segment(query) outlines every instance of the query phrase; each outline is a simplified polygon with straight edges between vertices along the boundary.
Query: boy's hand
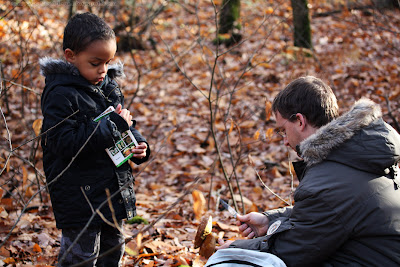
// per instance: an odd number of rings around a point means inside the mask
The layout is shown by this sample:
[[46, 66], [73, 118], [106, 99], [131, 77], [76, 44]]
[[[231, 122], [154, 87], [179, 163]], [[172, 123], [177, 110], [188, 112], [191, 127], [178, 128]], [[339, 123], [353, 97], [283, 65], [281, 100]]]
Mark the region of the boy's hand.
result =
[[133, 123], [132, 120], [132, 116], [130, 115], [130, 111], [126, 109], [122, 109], [122, 105], [120, 104], [118, 104], [115, 110], [115, 112], [121, 116], [128, 124], [130, 127]]
[[140, 142], [139, 145], [131, 149], [132, 154], [133, 152], [133, 157], [136, 158], [141, 159], [145, 157], [146, 157], [147, 145], [145, 142]]

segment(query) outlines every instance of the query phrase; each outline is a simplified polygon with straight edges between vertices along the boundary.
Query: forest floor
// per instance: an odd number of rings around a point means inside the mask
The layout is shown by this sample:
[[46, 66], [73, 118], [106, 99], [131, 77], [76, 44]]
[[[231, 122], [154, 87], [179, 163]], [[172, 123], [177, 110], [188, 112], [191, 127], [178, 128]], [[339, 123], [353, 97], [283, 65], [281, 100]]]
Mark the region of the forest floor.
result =
[[[289, 162], [296, 159], [296, 155], [283, 146], [282, 140], [274, 132], [274, 119], [270, 112], [270, 106], [274, 96], [294, 78], [306, 75], [317, 76], [329, 84], [337, 96], [341, 113], [346, 112], [360, 97], [368, 97], [381, 105], [385, 120], [396, 128], [400, 120], [400, 10], [378, 10], [370, 7], [349, 9], [334, 3], [343, 1], [310, 1], [313, 50], [303, 50], [293, 46], [291, 9], [289, 1], [268, 1], [250, 0], [242, 1], [240, 22], [242, 38], [239, 43], [229, 47], [213, 45], [216, 34], [216, 8], [211, 1], [158, 1], [152, 6], [145, 1], [137, 1], [137, 24], [132, 31], [133, 36], [141, 36], [145, 50], [118, 51], [114, 62], [120, 61], [124, 63], [126, 78], [119, 82], [125, 96], [125, 105], [133, 114], [140, 132], [147, 138], [152, 150], [150, 162], [139, 166], [131, 165], [136, 179], [137, 213], [151, 224], [126, 224], [124, 228], [127, 240], [124, 266], [203, 266], [206, 261], [194, 247], [193, 242], [200, 220], [212, 215], [214, 233], [226, 238], [239, 238], [238, 228], [230, 214], [217, 205], [219, 197], [233, 205], [233, 198], [237, 200], [239, 212], [261, 211], [290, 205], [297, 182]], [[18, 6], [9, 1], [1, 1], [0, 6], [0, 63], [2, 80], [0, 94], [1, 113], [0, 126], [0, 266], [56, 266], [60, 242], [60, 231], [56, 227], [49, 196], [46, 190], [42, 164], [42, 152], [37, 136], [41, 121], [40, 96], [44, 86], [44, 79], [39, 73], [38, 59], [45, 56], [60, 58], [62, 54], [62, 35], [68, 16], [68, 6], [49, 1], [22, 1]], [[125, 5], [106, 0], [109, 5], [79, 5], [79, 11], [89, 10], [102, 16], [113, 28], [130, 17]], [[160, 6], [163, 10], [151, 20], [146, 20]], [[210, 134], [210, 115], [213, 115], [213, 133]], [[213, 1], [219, 6], [222, 1]]]

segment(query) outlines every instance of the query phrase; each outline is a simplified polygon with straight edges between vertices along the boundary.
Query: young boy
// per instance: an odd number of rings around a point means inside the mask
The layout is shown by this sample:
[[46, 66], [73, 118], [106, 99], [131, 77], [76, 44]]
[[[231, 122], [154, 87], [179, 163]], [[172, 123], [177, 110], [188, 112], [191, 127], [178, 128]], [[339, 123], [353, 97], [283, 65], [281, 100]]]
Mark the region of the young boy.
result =
[[[131, 149], [133, 162], [137, 164], [143, 163], [149, 158], [150, 150], [145, 139], [134, 127], [135, 122], [127, 109], [122, 108], [124, 98], [114, 78], [123, 76], [122, 64], [109, 65], [116, 52], [116, 41], [114, 32], [103, 20], [91, 13], [76, 14], [69, 20], [64, 32], [63, 46], [65, 61], [46, 58], [40, 60], [41, 73], [46, 77], [46, 84], [42, 95], [41, 106], [44, 119], [42, 130], [43, 163], [57, 226], [62, 230], [61, 248], [59, 256], [60, 266], [67, 266], [78, 263], [97, 256], [123, 242], [124, 238], [120, 231], [122, 219], [131, 218], [136, 215], [133, 181], [130, 165], [126, 163], [117, 168], [104, 149], [114, 145], [124, 131], [130, 129], [139, 145]], [[122, 246], [110, 254], [93, 260], [88, 266], [120, 266], [124, 250]], [[110, 106], [115, 107], [115, 112], [97, 122], [93, 120]], [[70, 249], [71, 245], [81, 233], [77, 243]], [[107, 188], [111, 197], [107, 197]], [[82, 233], [86, 225], [90, 226]]]

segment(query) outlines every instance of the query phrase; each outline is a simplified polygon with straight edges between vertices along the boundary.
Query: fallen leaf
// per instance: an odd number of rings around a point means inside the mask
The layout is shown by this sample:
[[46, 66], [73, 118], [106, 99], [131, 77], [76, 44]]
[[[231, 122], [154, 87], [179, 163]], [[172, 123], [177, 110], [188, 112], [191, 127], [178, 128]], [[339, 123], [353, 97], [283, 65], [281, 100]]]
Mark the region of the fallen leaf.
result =
[[270, 101], [266, 101], [265, 103], [265, 107], [266, 121], [269, 121], [271, 117], [272, 113], [272, 103]]
[[203, 193], [197, 190], [193, 190], [192, 192], [193, 202], [193, 209], [195, 216], [196, 219], [200, 221], [201, 218], [205, 209], [206, 201], [204, 197]]
[[15, 259], [11, 257], [7, 258], [2, 261], [7, 264], [14, 264], [15, 263]]
[[128, 254], [132, 256], [136, 256], [139, 255], [139, 249], [136, 243], [131, 241], [132, 242], [128, 242], [125, 246], [125, 252]]
[[25, 194], [25, 195], [27, 198], [31, 198], [36, 192], [34, 190], [30, 185], [29, 187], [27, 187]]
[[42, 125], [42, 119], [37, 119], [33, 122], [32, 127], [36, 136], [39, 136], [41, 131]]
[[13, 204], [13, 202], [12, 198], [3, 198], [0, 200], [2, 205], [3, 205], [5, 209], [9, 211], [15, 208]]
[[254, 135], [253, 138], [256, 140], [258, 140], [260, 135], [260, 131], [258, 130], [257, 130]]
[[255, 165], [254, 161], [251, 155], [249, 153], [248, 155], [248, 162], [250, 166], [254, 167]]
[[23, 188], [26, 188], [27, 186], [27, 182], [28, 174], [27, 170], [25, 166], [21, 166], [22, 170], [23, 180]]
[[4, 207], [0, 206], [0, 218], [6, 219], [7, 217], [8, 219], [8, 214], [6, 210], [5, 211]]
[[0, 249], [0, 256], [5, 257], [6, 257], [6, 258], [10, 256], [10, 251], [5, 248], [3, 245]]
[[33, 247], [33, 251], [39, 253], [43, 252], [42, 251], [41, 247], [36, 243], [35, 243]]
[[239, 232], [239, 226], [232, 224], [228, 224], [218, 221], [216, 221], [215, 224], [215, 226], [221, 229], [222, 231], [227, 232]]
[[274, 135], [274, 128], [268, 128], [265, 134], [265, 136], [267, 140], [271, 140]]

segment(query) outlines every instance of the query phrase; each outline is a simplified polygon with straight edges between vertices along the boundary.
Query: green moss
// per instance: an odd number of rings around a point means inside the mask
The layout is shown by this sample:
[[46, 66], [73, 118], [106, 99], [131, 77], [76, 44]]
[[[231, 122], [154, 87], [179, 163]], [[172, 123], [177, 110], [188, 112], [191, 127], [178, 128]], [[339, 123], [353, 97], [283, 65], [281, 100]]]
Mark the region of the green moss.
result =
[[142, 223], [146, 225], [150, 223], [145, 219], [140, 216], [136, 216], [132, 218], [133, 219], [127, 220], [128, 225], [129, 224], [140, 224]]

